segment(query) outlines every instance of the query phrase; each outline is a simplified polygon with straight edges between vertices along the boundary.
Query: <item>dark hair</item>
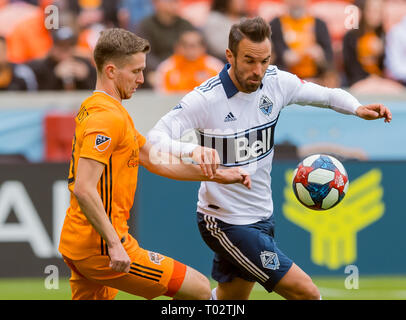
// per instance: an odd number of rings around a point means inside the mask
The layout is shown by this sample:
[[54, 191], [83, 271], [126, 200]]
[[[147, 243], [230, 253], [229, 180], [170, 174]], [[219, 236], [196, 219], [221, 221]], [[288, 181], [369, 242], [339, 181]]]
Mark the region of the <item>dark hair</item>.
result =
[[138, 53], [148, 53], [150, 50], [150, 45], [148, 40], [142, 38], [129, 31], [119, 28], [113, 28], [102, 31], [94, 50], [94, 58], [98, 71], [101, 72], [104, 65], [107, 61], [112, 61], [121, 66], [129, 56]]
[[270, 39], [271, 33], [270, 25], [261, 17], [257, 17], [250, 19], [243, 19], [240, 23], [232, 25], [229, 35], [229, 44], [228, 46], [235, 57], [237, 54], [237, 49], [239, 44], [242, 39], [246, 38], [254, 42], [259, 43], [267, 39]]
[[6, 42], [6, 38], [5, 37], [0, 35], [0, 42]]
[[199, 35], [201, 39], [201, 43], [204, 47], [208, 47], [207, 46], [204, 36], [203, 32], [200, 29], [196, 28], [191, 28], [184, 30], [180, 32], [175, 43], [175, 45], [179, 44], [181, 41], [183, 36], [188, 33], [195, 33]]

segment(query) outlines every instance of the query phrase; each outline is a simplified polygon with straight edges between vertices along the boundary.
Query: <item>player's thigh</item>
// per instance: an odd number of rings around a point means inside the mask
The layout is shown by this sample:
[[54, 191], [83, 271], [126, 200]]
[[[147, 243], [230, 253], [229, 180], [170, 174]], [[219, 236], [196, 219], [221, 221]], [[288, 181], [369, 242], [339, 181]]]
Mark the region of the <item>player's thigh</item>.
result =
[[169, 257], [140, 248], [136, 255], [130, 255], [133, 261], [128, 275], [109, 281], [110, 285], [121, 290], [150, 299], [162, 295], [173, 297], [176, 299], [200, 300], [209, 299], [211, 294], [209, 280], [202, 274], [196, 270], [177, 261]]
[[108, 287], [89, 280], [83, 277], [79, 278], [72, 278], [71, 276], [70, 283], [72, 295], [72, 300], [113, 300], [118, 292], [118, 290], [114, 288]]
[[118, 291], [119, 290], [109, 287], [108, 287], [90, 280], [86, 278], [81, 274], [79, 272], [72, 261], [64, 257], [64, 260], [71, 270], [71, 276], [69, 280], [72, 296], [72, 300], [110, 300], [114, 299]]
[[189, 266], [187, 266], [186, 274], [183, 282], [179, 290], [174, 296], [175, 299], [188, 300], [208, 300], [211, 294], [210, 283], [208, 279], [202, 274], [196, 270]]
[[163, 295], [172, 296], [176, 294], [183, 282], [186, 272], [186, 266], [183, 264], [169, 257], [137, 247], [136, 249], [128, 252], [130, 258], [132, 262], [128, 273], [117, 272], [109, 267], [110, 260], [108, 256], [93, 256], [83, 260], [74, 262], [78, 270], [87, 278], [99, 284], [110, 287], [149, 299]]
[[283, 297], [292, 300], [292, 299], [299, 300], [297, 299], [306, 300], [316, 300], [320, 299], [320, 295], [319, 291], [317, 287], [313, 282], [309, 275], [308, 275], [299, 267], [293, 263], [289, 270], [276, 285], [274, 288], [274, 291]]

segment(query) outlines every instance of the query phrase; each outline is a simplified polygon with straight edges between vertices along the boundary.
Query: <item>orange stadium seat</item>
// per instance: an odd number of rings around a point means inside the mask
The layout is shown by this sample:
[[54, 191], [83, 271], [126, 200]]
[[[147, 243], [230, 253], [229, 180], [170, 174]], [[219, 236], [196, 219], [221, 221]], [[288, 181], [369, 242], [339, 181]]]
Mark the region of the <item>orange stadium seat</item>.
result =
[[51, 112], [45, 116], [44, 123], [44, 131], [45, 153], [45, 161], [52, 162], [65, 162], [70, 160], [72, 149], [72, 139], [75, 128], [75, 123], [74, 119], [75, 115], [71, 113]]

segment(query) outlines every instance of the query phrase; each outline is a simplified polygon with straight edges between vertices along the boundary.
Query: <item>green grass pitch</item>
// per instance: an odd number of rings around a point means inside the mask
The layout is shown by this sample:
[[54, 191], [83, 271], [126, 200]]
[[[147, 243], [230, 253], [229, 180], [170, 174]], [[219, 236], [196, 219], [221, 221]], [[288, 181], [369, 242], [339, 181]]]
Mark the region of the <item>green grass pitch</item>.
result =
[[[313, 281], [319, 288], [324, 300], [384, 300], [389, 299], [391, 300], [406, 299], [406, 275], [403, 276], [391, 276], [359, 277], [359, 289], [346, 289], [344, 285], [345, 277], [313, 277]], [[32, 278], [10, 279], [4, 278], [0, 280], [0, 300], [61, 300], [70, 299], [70, 289], [68, 279], [59, 279], [59, 289], [46, 289], [44, 279], [38, 278]], [[251, 295], [251, 300], [274, 300], [281, 299], [276, 293], [267, 293], [260, 285], [256, 284]], [[121, 300], [142, 299], [126, 293], [120, 292], [115, 299]], [[215, 286], [214, 280], [211, 287]], [[169, 299], [163, 297], [157, 299]]]

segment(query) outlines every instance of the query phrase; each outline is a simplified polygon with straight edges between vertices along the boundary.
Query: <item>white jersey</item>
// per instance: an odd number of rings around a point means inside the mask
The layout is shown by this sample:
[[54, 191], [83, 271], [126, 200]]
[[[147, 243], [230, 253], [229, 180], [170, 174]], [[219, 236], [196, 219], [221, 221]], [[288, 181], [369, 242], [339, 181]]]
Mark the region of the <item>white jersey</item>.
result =
[[[210, 215], [230, 224], [250, 224], [269, 217], [273, 214], [273, 207], [271, 185], [271, 173], [274, 150], [274, 135], [280, 112], [286, 106], [292, 104], [312, 105], [322, 107], [329, 107], [341, 113], [354, 114], [356, 109], [361, 104], [352, 96], [342, 89], [329, 89], [301, 80], [293, 74], [279, 70], [274, 65], [268, 68], [258, 90], [249, 94], [238, 91], [227, 72], [230, 66], [226, 65], [220, 74], [206, 81], [185, 96], [175, 108], [163, 117], [147, 135], [149, 141], [162, 151], [169, 151], [177, 155], [190, 153], [198, 144], [217, 149], [223, 167], [240, 166], [251, 174], [252, 188], [248, 189], [241, 184], [224, 185], [213, 182], [201, 182], [196, 211]], [[196, 130], [198, 142], [190, 143], [173, 142], [191, 129]]]

